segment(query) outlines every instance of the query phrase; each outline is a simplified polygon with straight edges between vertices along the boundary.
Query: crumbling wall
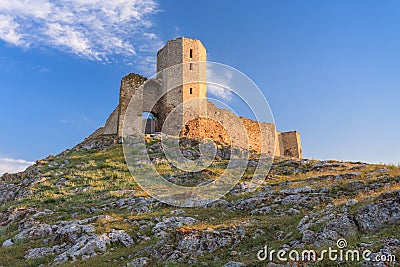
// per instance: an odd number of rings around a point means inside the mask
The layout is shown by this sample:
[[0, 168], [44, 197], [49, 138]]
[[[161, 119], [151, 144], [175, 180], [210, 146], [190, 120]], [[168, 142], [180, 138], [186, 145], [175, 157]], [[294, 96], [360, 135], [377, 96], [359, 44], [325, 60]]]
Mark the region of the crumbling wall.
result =
[[119, 107], [117, 106], [112, 113], [108, 118], [104, 126], [103, 126], [98, 129], [87, 138], [93, 138], [102, 135], [110, 135], [117, 134], [118, 128], [118, 121], [119, 113], [118, 115]]
[[[206, 99], [206, 50], [201, 41], [183, 37], [168, 42], [157, 54], [157, 73], [157, 77], [146, 82], [141, 96], [132, 103], [132, 108], [128, 115], [126, 111], [133, 95], [138, 92], [138, 88], [146, 81], [146, 77], [136, 74], [130, 74], [124, 77], [121, 82], [119, 104], [107, 121], [105, 126], [97, 130], [93, 135], [110, 134], [117, 134], [121, 137], [124, 120], [129, 120], [137, 130], [144, 129], [148, 132], [163, 132], [169, 134], [185, 136], [189, 138], [210, 138], [218, 142], [245, 147], [257, 152], [263, 152], [271, 155], [300, 158], [302, 157], [302, 152], [299, 134], [295, 131], [282, 133], [275, 130], [275, 125], [271, 123], [258, 122], [245, 118], [237, 116], [230, 111], [218, 108]], [[142, 117], [143, 112], [151, 112], [158, 120], [143, 122]], [[135, 129], [127, 129], [127, 131], [135, 132]]]
[[243, 117], [240, 118], [245, 127], [247, 131], [249, 145], [249, 149], [261, 153], [261, 151], [270, 155], [275, 155], [275, 125], [271, 123], [261, 122], [254, 121]]
[[[257, 152], [261, 152], [262, 147], [264, 152], [277, 156], [302, 158], [302, 151], [299, 133], [295, 131], [287, 132], [279, 132], [275, 130], [275, 125], [271, 123], [258, 122], [242, 117], [239, 118], [230, 111], [218, 108], [213, 104], [206, 100], [199, 100], [198, 102], [205, 101], [205, 111], [201, 114], [202, 118], [197, 119], [186, 122], [179, 135], [191, 138], [209, 138], [220, 143], [231, 144], [233, 138], [237, 145], [248, 148]], [[166, 96], [159, 98], [162, 94], [161, 82], [157, 80], [151, 79], [145, 86], [143, 92], [143, 105], [136, 105], [137, 109], [133, 110], [127, 117], [132, 117], [136, 116], [141, 121], [143, 111], [152, 112], [158, 119], [149, 127], [146, 132], [160, 132], [168, 115], [172, 115], [169, 123], [173, 122], [170, 129], [181, 129], [182, 125], [182, 116], [176, 115], [182, 112], [188, 117], [197, 117], [199, 111], [196, 107], [192, 109], [188, 108], [184, 111], [173, 106], [166, 105]], [[98, 129], [91, 137], [106, 134], [117, 134], [122, 137], [122, 127], [128, 105], [133, 95], [137, 90], [146, 80], [143, 76], [135, 74], [130, 74], [122, 78], [120, 92], [120, 103], [107, 120], [105, 126]], [[223, 125], [239, 130], [239, 124], [244, 125], [246, 136], [237, 131], [232, 131], [229, 135]], [[180, 89], [178, 88], [170, 92], [178, 96]], [[163, 131], [168, 133], [168, 127], [165, 127]], [[174, 109], [176, 114], [170, 112]]]
[[[238, 117], [230, 111], [218, 108], [214, 104], [204, 99], [198, 102], [204, 101], [205, 110], [198, 114], [199, 110], [196, 107], [192, 109], [186, 108], [184, 112], [186, 117], [196, 117], [200, 115], [202, 118], [191, 120], [185, 123], [179, 135], [191, 138], [209, 138], [220, 143], [231, 144], [233, 139], [238, 144], [260, 153], [262, 146], [264, 152], [278, 156], [287, 157], [302, 158], [302, 150], [299, 133], [295, 131], [287, 132], [279, 132], [275, 130], [275, 125], [271, 123], [258, 122], [242, 117]], [[155, 131], [158, 132], [162, 131], [163, 124], [168, 115], [171, 115], [173, 127], [181, 129], [182, 125], [182, 118], [170, 112], [176, 107], [166, 105], [166, 96], [159, 98], [162, 94], [162, 89], [159, 81], [155, 80], [150, 80], [146, 85], [143, 92], [143, 101], [142, 105], [136, 105], [137, 109], [133, 110], [132, 114], [128, 114], [128, 117], [138, 116], [141, 122], [143, 111], [151, 112], [158, 118], [146, 131], [151, 132]], [[117, 134], [122, 137], [122, 127], [128, 105], [133, 95], [137, 90], [146, 80], [143, 76], [135, 74], [130, 74], [122, 79], [120, 91], [120, 103], [107, 120], [105, 126], [100, 128], [89, 137], [107, 134]], [[223, 125], [236, 129], [240, 129], [239, 125], [243, 125], [246, 133], [246, 138], [238, 131], [234, 131], [229, 134]], [[179, 94], [179, 88], [176, 88], [173, 94]], [[183, 112], [184, 111], [176, 108], [175, 113]], [[151, 106], [157, 102], [151, 110]]]
[[282, 139], [280, 138], [281, 134], [281, 132], [277, 131], [275, 131], [275, 155], [278, 156], [284, 156], [281, 153], [281, 148], [283, 148]]
[[113, 134], [117, 134], [118, 130], [118, 123], [119, 111], [119, 107], [117, 106], [107, 120], [105, 124], [104, 129], [102, 134], [108, 135]]
[[231, 145], [231, 140], [228, 133], [220, 123], [215, 120], [209, 118], [202, 117], [189, 121], [183, 128], [179, 136], [197, 140], [198, 139], [209, 138], [213, 140], [218, 143], [224, 144]]
[[207, 100], [206, 109], [207, 117], [199, 117], [188, 122], [184, 126], [180, 135], [184, 137], [195, 139], [202, 138], [209, 138], [217, 142], [231, 145], [234, 140], [237, 146], [244, 147], [259, 153], [262, 151], [270, 155], [274, 155], [275, 141], [275, 127], [273, 123], [258, 122], [245, 118], [237, 116], [228, 110], [218, 108], [213, 104]]
[[277, 151], [279, 151], [276, 156], [289, 157], [298, 158], [302, 159], [302, 150], [299, 133], [296, 131], [290, 131], [288, 132], [277, 132]]
[[[142, 76], [137, 74], [131, 73], [123, 78], [121, 81], [120, 92], [119, 102], [118, 121], [118, 128], [117, 132], [120, 137], [122, 136], [123, 120], [125, 119], [126, 111], [128, 107], [130, 101], [133, 95], [142, 84], [147, 80], [146, 78]], [[140, 116], [142, 116], [143, 110], [141, 110], [137, 112], [140, 112]], [[139, 114], [128, 114], [134, 116], [138, 116]]]

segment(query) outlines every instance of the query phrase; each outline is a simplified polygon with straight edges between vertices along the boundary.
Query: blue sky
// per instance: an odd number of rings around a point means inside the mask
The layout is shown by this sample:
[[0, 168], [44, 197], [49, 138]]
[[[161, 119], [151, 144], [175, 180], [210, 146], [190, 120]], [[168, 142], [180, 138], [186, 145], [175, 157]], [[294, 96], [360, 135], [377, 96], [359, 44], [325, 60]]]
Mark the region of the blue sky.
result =
[[155, 53], [167, 40], [182, 36], [200, 39], [206, 47], [209, 60], [229, 65], [248, 75], [262, 90], [271, 106], [277, 127], [281, 131], [298, 130], [302, 138], [304, 157], [319, 159], [334, 159], [373, 162], [400, 163], [399, 123], [400, 111], [400, 1], [306, 1], [238, 1], [128, 0], [92, 1], [74, 0], [68, 1], [30, 0], [30, 5], [22, 4], [23, 0], [1, 0], [0, 5], [0, 141], [0, 173], [72, 147], [104, 123], [107, 117], [117, 105], [120, 79], [131, 71], [149, 76], [154, 72]]

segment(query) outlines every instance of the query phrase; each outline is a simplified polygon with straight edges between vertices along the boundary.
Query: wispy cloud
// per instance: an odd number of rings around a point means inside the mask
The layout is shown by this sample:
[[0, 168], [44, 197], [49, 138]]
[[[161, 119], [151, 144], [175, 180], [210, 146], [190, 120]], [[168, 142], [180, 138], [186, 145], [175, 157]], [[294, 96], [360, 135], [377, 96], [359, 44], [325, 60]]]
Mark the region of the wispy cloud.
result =
[[14, 173], [25, 170], [27, 167], [35, 163], [20, 159], [6, 158], [0, 158], [0, 175], [4, 174], [5, 173]]
[[153, 0], [28, 0], [0, 0], [0, 39], [8, 43], [19, 47], [28, 48], [45, 46], [55, 48], [65, 52], [69, 52], [85, 58], [107, 62], [113, 61], [117, 55], [132, 59], [139, 62], [147, 62], [140, 68], [148, 68], [149, 61], [154, 65], [155, 53], [162, 44], [161, 40], [152, 31], [151, 16], [157, 13], [157, 3]]
[[219, 68], [215, 69], [210, 65], [208, 63], [207, 68], [207, 92], [213, 96], [225, 101], [229, 101], [232, 100], [233, 95], [232, 90], [232, 83], [231, 85], [232, 77], [232, 73], [228, 71], [224, 70], [222, 72]]

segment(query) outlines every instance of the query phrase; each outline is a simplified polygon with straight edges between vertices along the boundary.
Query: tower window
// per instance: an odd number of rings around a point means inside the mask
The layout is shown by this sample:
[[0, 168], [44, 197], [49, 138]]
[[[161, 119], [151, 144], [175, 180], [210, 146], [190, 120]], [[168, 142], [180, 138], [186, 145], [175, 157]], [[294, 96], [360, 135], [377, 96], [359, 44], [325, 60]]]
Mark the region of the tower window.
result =
[[189, 92], [190, 90], [190, 94], [192, 94], [192, 88], [190, 88]]
[[193, 58], [193, 49], [190, 49], [190, 58]]
[[191, 71], [193, 68], [193, 63], [190, 63], [189, 68]]

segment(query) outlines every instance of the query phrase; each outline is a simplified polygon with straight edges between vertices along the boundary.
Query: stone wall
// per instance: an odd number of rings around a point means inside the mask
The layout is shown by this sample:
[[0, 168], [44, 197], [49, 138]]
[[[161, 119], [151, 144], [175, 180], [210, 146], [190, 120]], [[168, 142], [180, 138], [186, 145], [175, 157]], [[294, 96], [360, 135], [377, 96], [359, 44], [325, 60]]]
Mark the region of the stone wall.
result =
[[[275, 130], [275, 125], [271, 123], [258, 122], [245, 118], [237, 116], [230, 111], [218, 108], [206, 99], [206, 50], [201, 41], [183, 37], [168, 42], [157, 54], [157, 77], [149, 80], [138, 74], [130, 74], [124, 77], [121, 82], [119, 104], [107, 121], [105, 126], [97, 130], [93, 135], [110, 134], [118, 134], [121, 138], [124, 119], [132, 121], [136, 130], [140, 131], [145, 127], [147, 132], [162, 132], [173, 135], [185, 136], [189, 138], [210, 138], [218, 142], [248, 148], [254, 151], [267, 153], [272, 155], [290, 157], [301, 158], [302, 151], [299, 134], [295, 131], [289, 132], [279, 132]], [[143, 112], [151, 112], [158, 120], [143, 122], [142, 117]], [[138, 96], [133, 103], [129, 104], [134, 94]], [[126, 111], [129, 105], [133, 106], [128, 115]], [[143, 90], [137, 90], [144, 83]]]
[[228, 110], [220, 109], [207, 100], [206, 107], [206, 113], [207, 117], [199, 117], [189, 121], [184, 126], [180, 135], [184, 137], [196, 139], [199, 138], [209, 138], [217, 142], [231, 145], [235, 142], [235, 145], [255, 151], [259, 153], [262, 151], [267, 154], [274, 155], [275, 141], [275, 127], [273, 123], [258, 122], [245, 118], [237, 116]]
[[105, 124], [103, 133], [102, 134], [110, 135], [111, 134], [117, 134], [118, 130], [118, 125], [119, 111], [119, 107], [117, 106], [107, 120]]
[[[196, 101], [196, 98], [189, 102], [193, 103], [206, 101], [200, 105], [207, 107], [199, 113], [197, 109], [197, 104], [192, 108], [186, 106], [185, 113], [188, 120], [182, 129], [183, 121], [177, 119], [180, 109], [175, 109], [175, 114], [170, 112], [174, 107], [167, 108], [165, 98], [159, 98], [160, 87], [159, 82], [153, 80], [145, 84], [143, 95], [143, 101], [132, 114], [128, 114], [128, 117], [138, 116], [141, 121], [143, 111], [152, 112], [157, 118], [153, 129], [158, 132], [162, 131], [162, 127], [165, 120], [170, 114], [170, 119], [175, 123], [173, 132], [177, 135], [176, 129], [181, 129], [180, 135], [190, 138], [209, 138], [221, 143], [232, 144], [232, 139], [240, 146], [247, 147], [253, 151], [260, 152], [262, 145], [265, 152], [276, 156], [302, 158], [302, 151], [299, 133], [295, 131], [287, 132], [280, 132], [275, 130], [275, 125], [271, 123], [258, 122], [242, 117], [238, 117], [228, 110], [218, 108], [213, 104], [205, 99]], [[126, 113], [126, 109], [132, 96], [140, 86], [146, 79], [140, 75], [134, 74], [130, 74], [122, 79], [120, 91], [120, 103], [107, 120], [105, 126], [100, 128], [89, 137], [107, 134], [117, 134], [122, 137], [122, 126]], [[149, 104], [157, 102], [153, 109], [149, 111]], [[203, 118], [198, 119], [189, 119], [198, 117], [200, 114]], [[205, 116], [214, 119], [206, 119]]]
[[[119, 102], [118, 121], [118, 128], [117, 132], [119, 136], [122, 136], [122, 131], [123, 121], [125, 118], [127, 108], [130, 101], [133, 95], [136, 91], [147, 79], [144, 77], [140, 75], [131, 73], [123, 78], [121, 81], [120, 92]], [[141, 111], [140, 116], [142, 115], [143, 111]], [[137, 115], [139, 114], [134, 114]]]
[[182, 63], [182, 55], [183, 57], [182, 50], [182, 38], [179, 38], [175, 40], [169, 40], [165, 46], [158, 51], [157, 56], [157, 73], [169, 67]]
[[295, 131], [291, 131], [287, 132], [277, 132], [276, 134], [277, 138], [276, 151], [277, 149], [276, 155], [278, 156], [287, 157], [298, 158], [302, 159], [302, 149], [299, 132]]
[[246, 128], [249, 141], [249, 147], [250, 149], [259, 153], [262, 151], [270, 155], [275, 155], [275, 125], [271, 123], [261, 122], [254, 121], [246, 118], [241, 117], [241, 120], [245, 127]]
[[100, 135], [112, 135], [117, 134], [118, 130], [118, 120], [119, 116], [118, 111], [119, 113], [119, 107], [117, 106], [112, 113], [108, 118], [106, 121], [105, 125], [96, 130], [95, 132], [91, 134], [88, 138], [92, 138], [96, 137]]

